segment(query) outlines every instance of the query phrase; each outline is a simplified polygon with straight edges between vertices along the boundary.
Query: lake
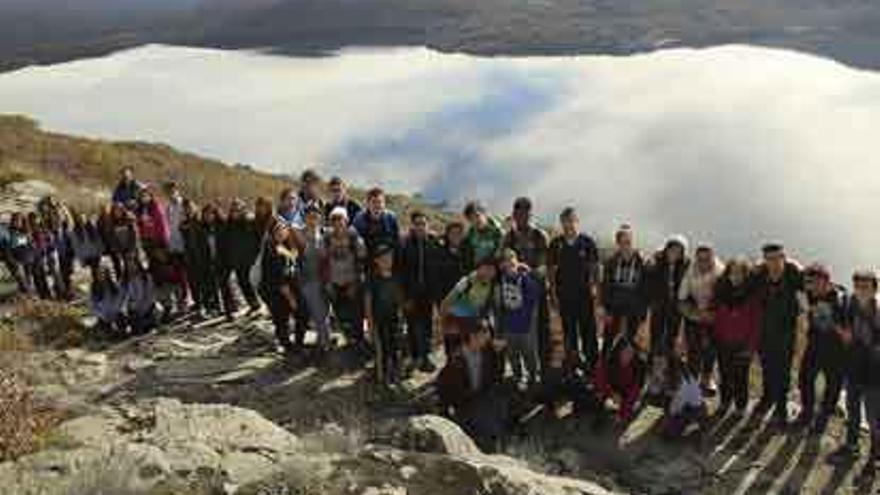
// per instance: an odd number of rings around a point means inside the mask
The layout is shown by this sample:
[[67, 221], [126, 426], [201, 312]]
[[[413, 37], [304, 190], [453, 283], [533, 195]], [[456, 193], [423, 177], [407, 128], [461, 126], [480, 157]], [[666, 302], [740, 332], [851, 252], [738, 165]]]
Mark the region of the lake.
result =
[[506, 212], [515, 195], [532, 195], [541, 219], [550, 222], [565, 204], [578, 206], [585, 229], [607, 239], [618, 222], [631, 222], [640, 234], [640, 245], [653, 249], [671, 232], [713, 242], [723, 253], [756, 255], [764, 239], [784, 240], [803, 262], [822, 260], [834, 266], [843, 280], [855, 266], [876, 266], [880, 260], [880, 222], [876, 222], [880, 176], [877, 142], [880, 138], [880, 74], [848, 68], [830, 60], [788, 51], [742, 46], [667, 50], [627, 57], [478, 58], [414, 48], [345, 50], [333, 56], [300, 58], [260, 53], [151, 45], [100, 58], [0, 74], [0, 113], [24, 113], [41, 121], [45, 128], [88, 136], [168, 142], [178, 148], [274, 171], [296, 173], [307, 165], [343, 175], [358, 185], [378, 184], [458, 205], [466, 198], [481, 197], [498, 212]]

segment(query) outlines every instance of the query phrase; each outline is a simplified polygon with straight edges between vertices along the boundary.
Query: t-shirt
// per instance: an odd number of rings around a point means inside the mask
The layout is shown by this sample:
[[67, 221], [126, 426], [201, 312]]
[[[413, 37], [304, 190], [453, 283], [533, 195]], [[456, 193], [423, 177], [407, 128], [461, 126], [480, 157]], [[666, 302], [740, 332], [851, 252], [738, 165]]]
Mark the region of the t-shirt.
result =
[[501, 275], [498, 288], [500, 312], [500, 328], [503, 333], [518, 334], [526, 334], [532, 331], [539, 288], [537, 282], [528, 273], [518, 272], [516, 273], [506, 273]]
[[450, 311], [453, 316], [465, 318], [477, 318], [483, 316], [490, 299], [493, 287], [492, 281], [482, 281], [473, 273], [462, 278], [451, 291], [450, 296], [452, 300]]
[[545, 274], [547, 260], [548, 242], [546, 233], [542, 230], [534, 226], [530, 226], [525, 229], [519, 230], [515, 228], [509, 231], [505, 237], [503, 243], [504, 247], [513, 249], [516, 253], [520, 261], [525, 263], [534, 270], [534, 275], [542, 278]]
[[498, 253], [503, 237], [503, 233], [500, 227], [496, 221], [490, 217], [486, 226], [481, 229], [473, 226], [469, 229], [463, 244], [468, 254], [468, 268], [473, 269], [479, 261], [488, 257], [496, 255]]
[[326, 238], [326, 245], [329, 267], [329, 275], [331, 283], [338, 286], [346, 286], [361, 280], [360, 268], [361, 262], [366, 256], [366, 248], [363, 241], [354, 229], [350, 228], [346, 235], [342, 237], [337, 237], [329, 233]]
[[557, 295], [560, 299], [567, 297], [582, 299], [589, 291], [590, 284], [595, 280], [595, 271], [598, 265], [598, 251], [592, 238], [584, 234], [579, 234], [573, 238], [569, 239], [563, 235], [554, 238], [550, 245], [548, 253], [548, 265], [556, 267], [555, 280]]

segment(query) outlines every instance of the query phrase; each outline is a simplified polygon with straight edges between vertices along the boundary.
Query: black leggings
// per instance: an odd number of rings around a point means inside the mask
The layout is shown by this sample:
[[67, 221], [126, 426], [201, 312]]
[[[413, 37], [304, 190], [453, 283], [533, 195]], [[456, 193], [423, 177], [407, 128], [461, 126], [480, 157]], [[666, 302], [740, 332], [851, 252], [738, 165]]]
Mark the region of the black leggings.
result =
[[749, 374], [752, 355], [747, 346], [741, 344], [719, 343], [717, 347], [720, 376], [720, 398], [722, 404], [735, 404], [738, 409], [742, 410], [747, 406], [749, 397]]

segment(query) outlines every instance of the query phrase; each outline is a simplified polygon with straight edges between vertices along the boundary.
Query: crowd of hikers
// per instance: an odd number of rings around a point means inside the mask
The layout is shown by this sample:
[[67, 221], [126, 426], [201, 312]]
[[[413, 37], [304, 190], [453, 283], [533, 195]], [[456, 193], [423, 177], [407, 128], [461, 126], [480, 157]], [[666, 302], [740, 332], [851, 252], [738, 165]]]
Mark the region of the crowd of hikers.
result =
[[[533, 222], [531, 200], [517, 198], [506, 228], [478, 202], [467, 203], [460, 220], [443, 221], [442, 233], [435, 233], [425, 212], [410, 212], [405, 233], [379, 187], [369, 190], [363, 207], [348, 195], [344, 181], [335, 176], [325, 184], [314, 170], [303, 172], [298, 188], [284, 189], [278, 197], [197, 204], [174, 182], [158, 188], [139, 182], [126, 167], [108, 205], [97, 215], [71, 211], [55, 198], [45, 198], [32, 213], [13, 213], [2, 231], [3, 261], [22, 292], [45, 298], [71, 299], [74, 267], [87, 268], [91, 276], [90, 302], [99, 330], [114, 338], [139, 334], [176, 319], [243, 318], [242, 298], [250, 317], [262, 316], [267, 306], [279, 345], [287, 357], [304, 353], [317, 358], [341, 343], [374, 366], [380, 384], [392, 388], [412, 373], [435, 373], [442, 339], [443, 367], [435, 379], [442, 409], [485, 445], [499, 441], [511, 427], [510, 397], [533, 392], [549, 401], [568, 398], [626, 426], [644, 404], [665, 406], [664, 433], [675, 438], [713, 417], [744, 416], [749, 406], [752, 360], [760, 362], [762, 391], [750, 414], [764, 418], [772, 412], [771, 427], [797, 428], [821, 436], [846, 390], [847, 436], [834, 458], [855, 457], [864, 406], [871, 432], [871, 462], [880, 455], [880, 318], [877, 275], [871, 270], [856, 271], [848, 293], [820, 263], [801, 268], [777, 242], [763, 245], [759, 263], [740, 257], [722, 261], [707, 242], [690, 248], [685, 238], [673, 235], [658, 252], [646, 254], [635, 248], [635, 231], [627, 224], [616, 230], [613, 249], [600, 250], [593, 238], [582, 232], [576, 209], [564, 208], [553, 238]], [[800, 411], [790, 419], [789, 388], [794, 368], [798, 370]], [[806, 321], [807, 345], [799, 363], [794, 363], [798, 321]], [[553, 343], [555, 321], [561, 326], [562, 342]], [[819, 374], [825, 384], [817, 402]]]

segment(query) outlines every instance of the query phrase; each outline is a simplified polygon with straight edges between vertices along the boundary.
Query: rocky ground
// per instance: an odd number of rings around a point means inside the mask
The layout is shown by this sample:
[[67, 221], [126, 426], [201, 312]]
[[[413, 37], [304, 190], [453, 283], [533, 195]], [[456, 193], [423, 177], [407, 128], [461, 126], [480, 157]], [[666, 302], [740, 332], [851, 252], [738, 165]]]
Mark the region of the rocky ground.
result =
[[344, 351], [333, 352], [320, 366], [308, 361], [286, 362], [276, 353], [269, 322], [259, 318], [231, 324], [216, 320], [197, 325], [180, 323], [150, 335], [111, 345], [94, 343], [79, 348], [35, 350], [27, 356], [26, 371], [39, 399], [63, 410], [69, 419], [60, 425], [40, 452], [0, 465], [0, 484], [6, 493], [189, 493], [202, 488], [204, 493], [500, 494], [687, 493], [846, 493], [869, 487], [852, 484], [858, 464], [831, 466], [824, 457], [841, 442], [841, 421], [835, 421], [828, 435], [821, 439], [794, 434], [782, 435], [749, 418], [717, 420], [707, 431], [674, 444], [662, 441], [656, 432], [660, 411], [648, 407], [627, 431], [594, 430], [591, 418], [566, 413], [569, 408], [533, 414], [502, 456], [485, 456], [457, 427], [433, 415], [431, 376], [418, 373], [393, 394], [382, 394], [373, 386], [371, 373]]

